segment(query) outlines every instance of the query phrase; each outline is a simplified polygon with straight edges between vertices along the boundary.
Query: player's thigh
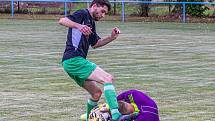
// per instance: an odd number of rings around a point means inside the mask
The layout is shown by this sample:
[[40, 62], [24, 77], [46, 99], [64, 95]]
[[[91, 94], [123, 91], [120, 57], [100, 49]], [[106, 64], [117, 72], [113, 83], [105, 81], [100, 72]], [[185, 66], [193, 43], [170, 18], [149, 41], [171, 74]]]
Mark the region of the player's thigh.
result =
[[114, 77], [110, 74], [105, 71], [99, 67], [97, 66], [95, 70], [92, 72], [88, 78], [89, 80], [93, 80], [98, 82], [101, 83], [112, 83], [114, 81]]

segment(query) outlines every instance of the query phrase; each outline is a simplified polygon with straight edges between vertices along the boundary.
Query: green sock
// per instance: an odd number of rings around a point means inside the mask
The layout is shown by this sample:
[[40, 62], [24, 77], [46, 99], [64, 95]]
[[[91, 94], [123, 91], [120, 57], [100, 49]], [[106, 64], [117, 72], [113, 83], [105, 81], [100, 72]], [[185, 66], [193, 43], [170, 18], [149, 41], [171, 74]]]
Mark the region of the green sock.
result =
[[104, 93], [107, 104], [109, 105], [112, 117], [112, 119], [116, 120], [117, 118], [118, 120], [119, 116], [121, 116], [121, 114], [118, 109], [118, 104], [116, 94], [115, 89], [112, 83], [105, 83], [104, 86]]
[[89, 115], [92, 109], [97, 105], [98, 101], [93, 101], [92, 99], [88, 99], [87, 106], [87, 111], [86, 115], [87, 113], [86, 120], [87, 121], [88, 121]]

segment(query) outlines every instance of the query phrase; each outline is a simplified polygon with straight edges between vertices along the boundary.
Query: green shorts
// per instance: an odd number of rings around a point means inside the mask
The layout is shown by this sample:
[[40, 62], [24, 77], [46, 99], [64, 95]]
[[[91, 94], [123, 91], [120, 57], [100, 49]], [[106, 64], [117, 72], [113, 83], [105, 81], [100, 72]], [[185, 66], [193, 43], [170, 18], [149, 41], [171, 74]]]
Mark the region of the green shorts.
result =
[[76, 57], [74, 58], [73, 58], [63, 61], [63, 65], [64, 69], [72, 79], [74, 79], [77, 84], [82, 87], [83, 87], [85, 81], [95, 69], [96, 68], [96, 64], [82, 57]]

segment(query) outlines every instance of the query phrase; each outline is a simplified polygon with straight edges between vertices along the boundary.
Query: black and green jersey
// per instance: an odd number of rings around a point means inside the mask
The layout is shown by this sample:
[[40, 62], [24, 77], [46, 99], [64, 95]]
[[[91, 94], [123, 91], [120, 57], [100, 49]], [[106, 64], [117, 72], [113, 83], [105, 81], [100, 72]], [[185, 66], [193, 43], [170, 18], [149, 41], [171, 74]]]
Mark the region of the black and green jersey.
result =
[[89, 46], [94, 46], [100, 38], [97, 34], [96, 31], [95, 23], [90, 14], [88, 10], [87, 9], [83, 9], [75, 12], [71, 15], [70, 15], [66, 17], [74, 22], [84, 25], [86, 25], [92, 28], [92, 33], [88, 36], [86, 36], [83, 34], [77, 29], [73, 28], [69, 28], [68, 31], [66, 46], [63, 57], [62, 61], [72, 58], [80, 56], [81, 57], [86, 58], [88, 52]]

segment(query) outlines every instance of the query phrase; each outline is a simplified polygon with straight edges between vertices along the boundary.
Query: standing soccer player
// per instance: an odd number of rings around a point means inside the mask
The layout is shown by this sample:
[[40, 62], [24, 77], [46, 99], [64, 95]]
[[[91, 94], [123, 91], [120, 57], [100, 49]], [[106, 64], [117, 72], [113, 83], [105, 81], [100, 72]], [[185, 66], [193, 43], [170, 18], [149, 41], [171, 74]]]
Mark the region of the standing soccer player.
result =
[[112, 116], [114, 121], [121, 121], [125, 115], [122, 116], [118, 109], [118, 104], [117, 102], [115, 88], [113, 84], [114, 78], [112, 75], [106, 72], [94, 63], [86, 59], [89, 47], [96, 48], [103, 46], [114, 40], [119, 36], [120, 30], [116, 27], [112, 29], [110, 36], [105, 37], [101, 38], [97, 35], [96, 30], [95, 22], [93, 21], [98, 21], [105, 17], [105, 15], [111, 10], [111, 5], [108, 0], [93, 0], [90, 6], [90, 8], [86, 9], [79, 10], [70, 15], [59, 20], [59, 24], [63, 25], [69, 28], [68, 31], [66, 46], [62, 61], [64, 69], [72, 79], [74, 79], [77, 84], [81, 87], [88, 91], [91, 97], [87, 102], [87, 121], [89, 113], [94, 106], [96, 106], [102, 94], [102, 90], [97, 86], [97, 83], [102, 83], [104, 86], [104, 93], [106, 101], [109, 104]]

